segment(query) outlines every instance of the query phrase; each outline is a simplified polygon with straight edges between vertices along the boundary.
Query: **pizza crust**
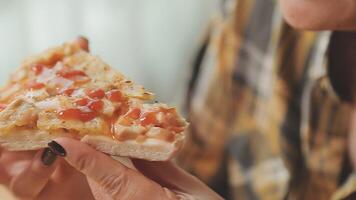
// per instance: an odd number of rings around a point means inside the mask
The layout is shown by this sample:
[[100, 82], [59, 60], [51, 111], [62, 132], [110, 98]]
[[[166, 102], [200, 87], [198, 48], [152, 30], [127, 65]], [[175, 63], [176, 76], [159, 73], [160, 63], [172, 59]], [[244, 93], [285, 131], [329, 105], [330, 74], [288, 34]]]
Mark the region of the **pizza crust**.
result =
[[98, 136], [86, 135], [81, 141], [88, 144], [92, 146], [98, 150], [106, 153], [112, 155], [135, 158], [153, 161], [165, 161], [171, 159], [178, 151], [183, 143], [184, 137], [180, 137], [172, 143], [162, 141], [155, 139], [148, 139], [142, 143], [138, 143], [134, 141], [128, 141], [122, 142], [114, 140], [104, 136]]
[[[87, 135], [82, 138], [81, 141], [88, 144], [98, 150], [113, 156], [117, 156], [128, 157], [153, 161], [165, 161], [171, 159], [176, 154], [183, 144], [184, 138], [184, 134], [179, 134], [174, 142], [166, 142], [151, 138], [141, 143], [137, 143], [136, 141], [132, 140], [121, 142], [105, 136], [97, 135]], [[18, 130], [11, 132], [9, 132], [0, 136], [0, 143], [2, 147], [10, 151], [21, 151], [36, 150], [48, 147], [47, 144], [56, 138], [65, 137], [75, 138], [77, 135], [59, 131], [48, 133], [47, 131], [35, 130]]]
[[15, 129], [5, 134], [0, 135], [0, 141], [1, 147], [5, 148], [6, 150], [13, 151], [20, 151], [37, 150], [43, 148], [48, 147], [48, 143], [57, 138], [62, 137], [69, 137], [74, 138], [75, 136], [71, 134], [63, 132], [48, 133], [48, 131], [34, 130], [28, 129], [30, 130], [23, 130]]

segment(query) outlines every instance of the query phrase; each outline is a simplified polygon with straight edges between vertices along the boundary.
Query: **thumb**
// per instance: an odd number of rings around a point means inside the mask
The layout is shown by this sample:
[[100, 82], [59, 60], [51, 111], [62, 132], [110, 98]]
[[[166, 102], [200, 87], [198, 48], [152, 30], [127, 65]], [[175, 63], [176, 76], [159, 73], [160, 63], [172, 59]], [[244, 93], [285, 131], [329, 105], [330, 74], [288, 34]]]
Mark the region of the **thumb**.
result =
[[130, 200], [137, 199], [146, 199], [148, 196], [152, 199], [175, 199], [174, 195], [156, 183], [147, 178], [138, 172], [130, 169], [106, 155], [93, 149], [89, 146], [76, 140], [68, 138], [60, 138], [56, 140], [59, 149], [62, 147], [65, 152], [66, 150], [66, 158], [67, 162], [79, 171], [86, 175], [89, 179], [97, 183], [96, 185], [100, 187], [106, 193], [114, 199], [126, 199]]

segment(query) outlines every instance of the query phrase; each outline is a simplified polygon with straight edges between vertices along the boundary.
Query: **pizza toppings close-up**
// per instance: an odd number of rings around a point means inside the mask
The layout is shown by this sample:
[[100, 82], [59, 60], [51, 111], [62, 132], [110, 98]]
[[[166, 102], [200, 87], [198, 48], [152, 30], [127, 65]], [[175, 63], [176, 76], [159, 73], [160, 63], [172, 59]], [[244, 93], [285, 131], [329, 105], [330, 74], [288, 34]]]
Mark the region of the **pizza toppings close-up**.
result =
[[36, 56], [31, 57], [24, 61], [7, 83], [0, 91], [0, 145], [9, 150], [33, 150], [45, 147], [53, 139], [59, 137], [72, 137], [87, 143], [99, 150], [112, 155], [125, 156], [150, 160], [168, 160], [181, 148], [185, 137], [184, 132], [188, 124], [177, 112], [175, 108], [161, 103], [150, 103], [153, 98], [153, 94], [147, 91], [141, 86], [136, 84], [111, 68], [99, 58], [90, 54], [87, 40], [81, 37], [76, 40], [48, 50]]

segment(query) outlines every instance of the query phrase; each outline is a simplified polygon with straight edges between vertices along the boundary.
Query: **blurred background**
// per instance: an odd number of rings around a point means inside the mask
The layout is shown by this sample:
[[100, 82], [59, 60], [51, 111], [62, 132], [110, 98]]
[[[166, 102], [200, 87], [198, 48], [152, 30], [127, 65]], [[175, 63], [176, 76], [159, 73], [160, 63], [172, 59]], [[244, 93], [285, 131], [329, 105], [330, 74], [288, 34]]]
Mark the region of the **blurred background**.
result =
[[15, 0], [0, 0], [0, 64], [1, 68], [0, 79], [1, 85], [5, 82], [9, 74], [20, 62], [26, 56], [40, 52], [49, 47], [60, 44], [67, 40], [71, 40], [79, 35], [86, 36], [90, 41], [92, 52], [101, 57], [108, 63], [132, 79], [145, 86], [150, 90], [157, 94], [157, 99], [180, 107], [186, 83], [188, 71], [211, 16], [216, 7], [216, 0], [152, 0], [148, 1], [142, 0], [63, 0], [59, 1], [49, 0], [33, 0], [29, 1]]
[[[18, 0], [0, 0], [0, 84], [4, 84], [10, 74], [19, 64], [23, 58], [35, 53], [39, 53], [49, 47], [61, 44], [67, 40], [71, 40], [80, 35], [86, 36], [89, 40], [93, 54], [100, 56], [109, 64], [135, 81], [143, 85], [156, 94], [157, 99], [181, 108], [190, 68], [212, 15], [217, 5], [217, 0], [110, 0], [32, 0], [28, 1]], [[4, 189], [0, 187], [0, 199], [8, 200], [12, 199]]]

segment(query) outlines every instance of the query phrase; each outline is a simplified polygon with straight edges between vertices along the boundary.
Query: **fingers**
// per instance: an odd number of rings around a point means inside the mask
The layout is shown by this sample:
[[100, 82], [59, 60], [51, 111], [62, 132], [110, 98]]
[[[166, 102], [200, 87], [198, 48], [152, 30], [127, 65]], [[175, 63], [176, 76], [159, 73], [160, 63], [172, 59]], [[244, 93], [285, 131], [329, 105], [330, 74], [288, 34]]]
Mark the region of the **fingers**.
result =
[[3, 150], [0, 146], [0, 184], [6, 184], [9, 179], [9, 177], [6, 170], [4, 166], [4, 164], [5, 163], [1, 162], [1, 157]]
[[[42, 189], [41, 193], [34, 199], [39, 200], [58, 199], [59, 200], [74, 199], [95, 200], [91, 191], [86, 177], [71, 166], [63, 159], [56, 160], [58, 166], [43, 190]], [[55, 193], [55, 198], [53, 197]]]
[[181, 191], [185, 193], [185, 194], [189, 194], [193, 196], [197, 199], [207, 199], [205, 200], [214, 199], [223, 199], [213, 191], [207, 186], [195, 177], [186, 172], [171, 162], [152, 162], [143, 160], [133, 159], [133, 163], [137, 169], [147, 177], [155, 181], [165, 187], [172, 189], [176, 191]]
[[27, 198], [32, 198], [37, 196], [43, 189], [46, 185], [56, 168], [55, 162], [58, 156], [49, 148], [47, 148], [38, 152], [37, 152], [29, 166], [23, 170], [17, 175], [13, 177], [10, 184], [10, 188], [18, 197]]
[[139, 173], [124, 166], [110, 157], [93, 149], [85, 144], [75, 140], [67, 138], [62, 138], [55, 140], [66, 150], [67, 154], [65, 158], [71, 165], [86, 175], [88, 178], [97, 183], [97, 185], [114, 199], [125, 199], [129, 200], [136, 199], [147, 199], [148, 196], [151, 199], [175, 199], [172, 195], [156, 183], [148, 179]]
[[4, 150], [3, 149], [0, 159], [0, 179], [1, 184], [7, 185], [8, 187], [11, 180], [11, 178], [17, 175], [23, 171], [24, 169], [28, 167], [32, 160], [34, 156], [34, 152], [11, 152]]
[[6, 184], [8, 182], [9, 178], [9, 177], [5, 169], [1, 164], [0, 162], [0, 184]]

